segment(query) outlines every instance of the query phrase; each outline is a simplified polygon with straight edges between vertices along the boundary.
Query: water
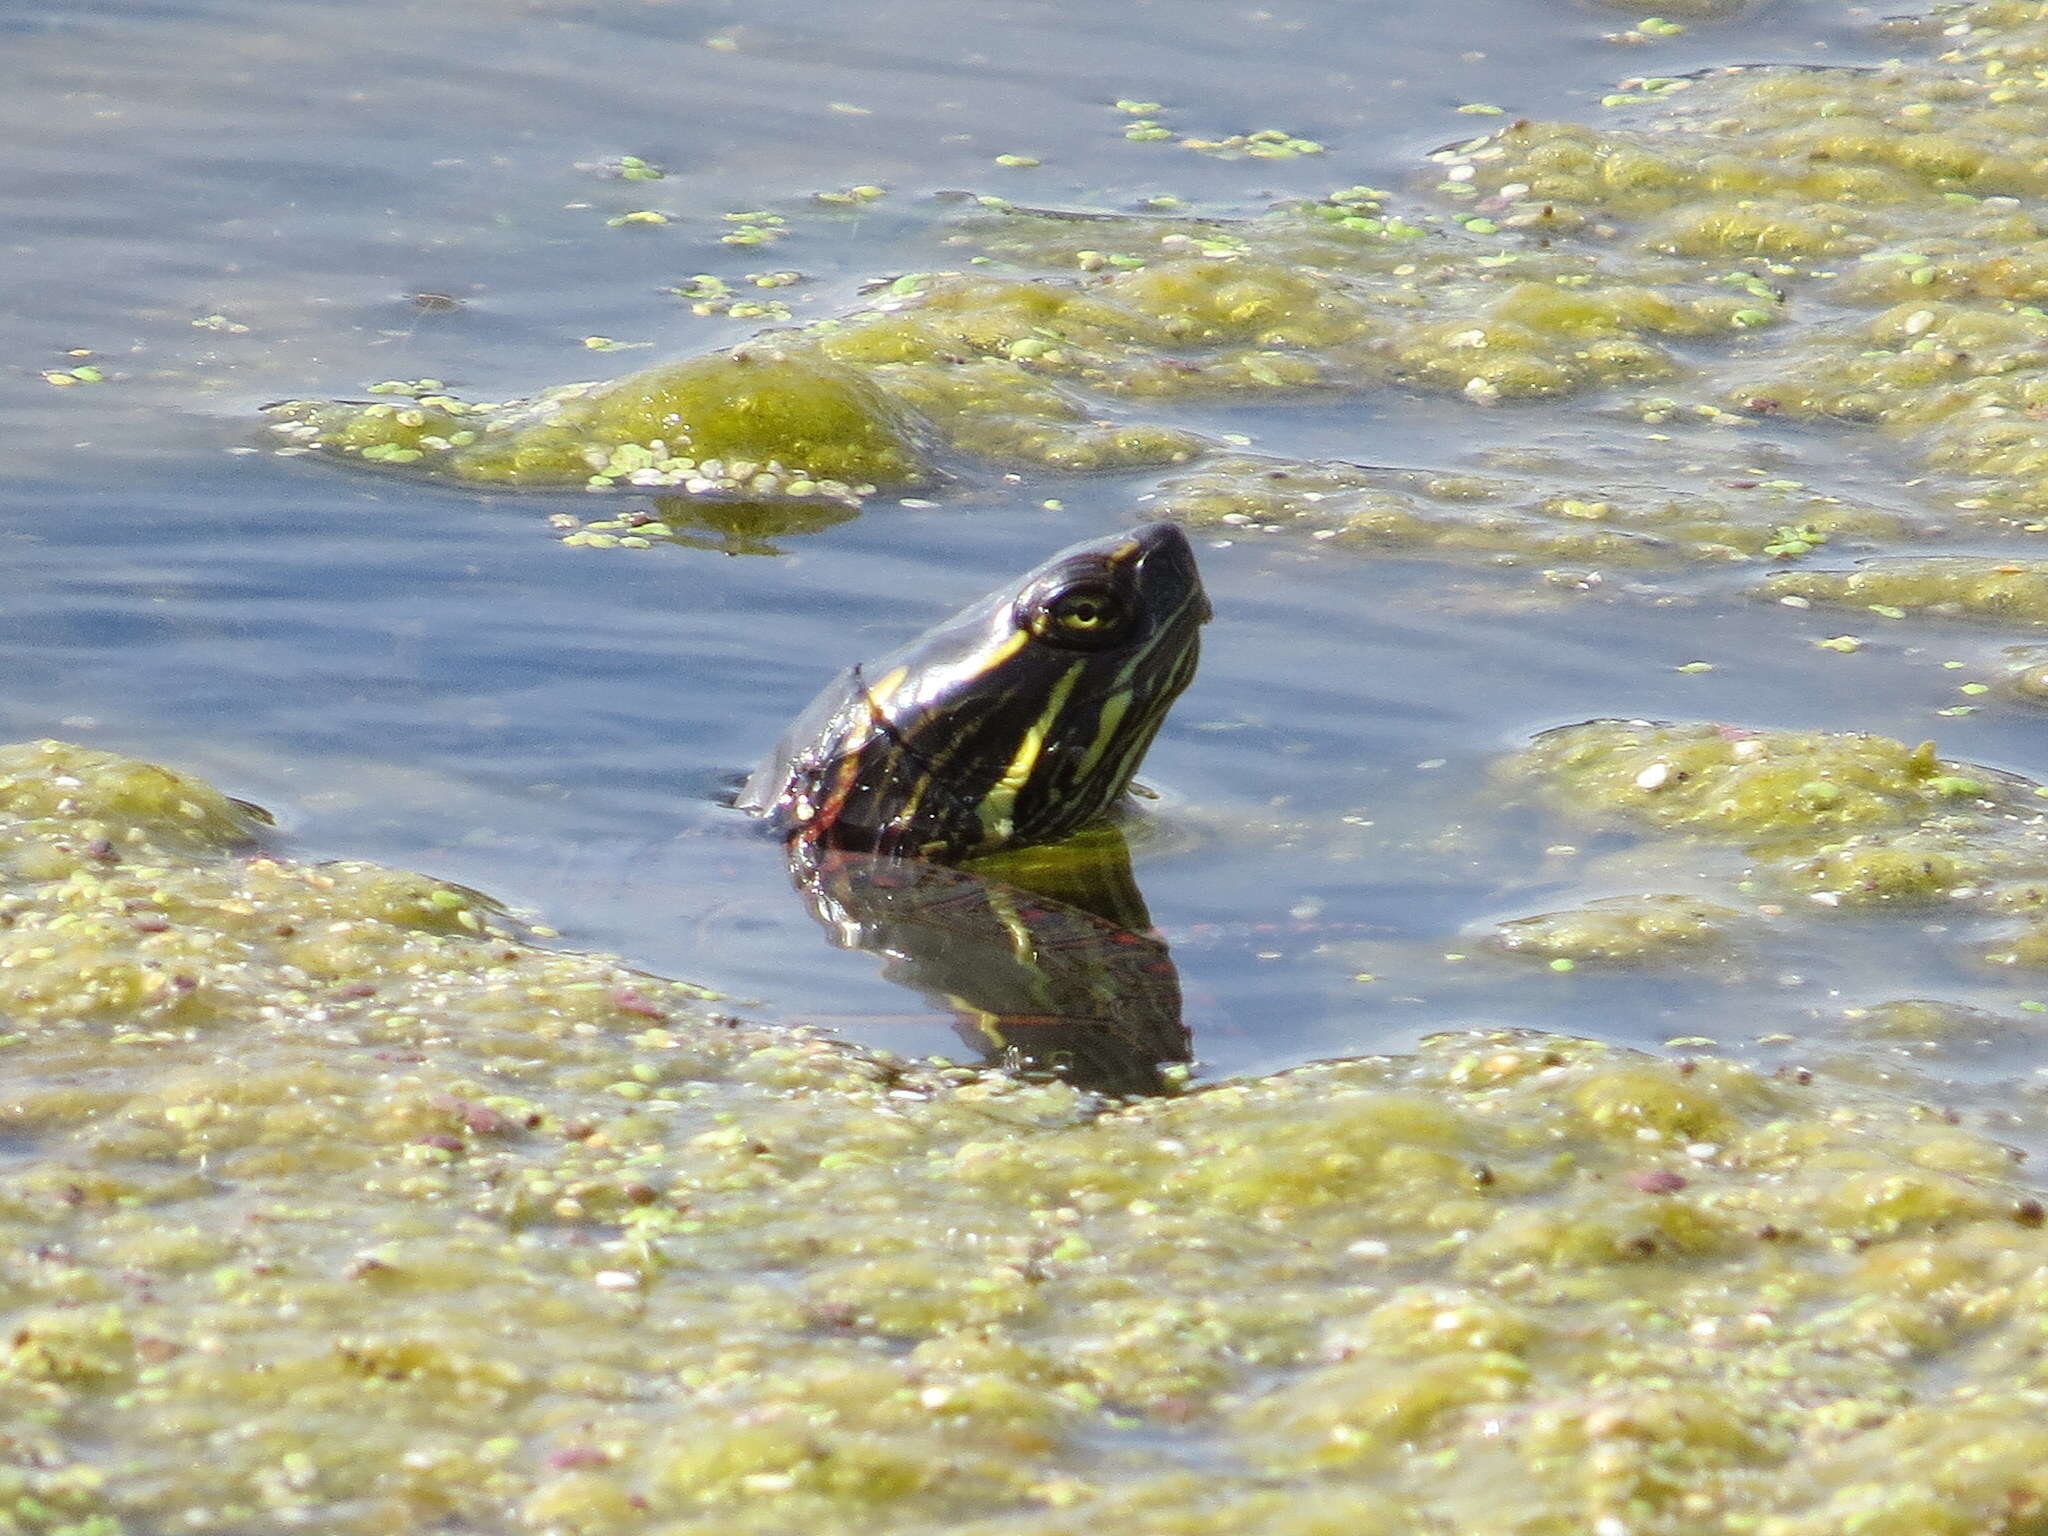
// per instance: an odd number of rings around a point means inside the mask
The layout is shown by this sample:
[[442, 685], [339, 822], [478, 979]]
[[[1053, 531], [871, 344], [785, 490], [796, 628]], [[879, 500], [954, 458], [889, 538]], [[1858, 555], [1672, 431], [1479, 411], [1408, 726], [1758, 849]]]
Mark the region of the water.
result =
[[[1475, 130], [1460, 102], [1576, 115], [1620, 73], [1741, 60], [1879, 57], [1852, 10], [1798, 4], [1692, 30], [1648, 60], [1598, 41], [1634, 15], [1501, 0], [1367, 7], [1321, 0], [1263, 10], [1225, 4], [645, 4], [643, 0], [92, 4], [15, 4], [1, 20], [0, 285], [0, 738], [58, 735], [189, 767], [277, 811], [288, 853], [380, 859], [478, 885], [538, 912], [572, 943], [719, 986], [768, 1016], [822, 1020], [897, 1050], [962, 1053], [948, 1023], [862, 955], [829, 950], [790, 889], [778, 852], [724, 804], [731, 784], [831, 672], [897, 643], [1065, 543], [1141, 519], [1149, 478], [971, 475], [931, 507], [889, 506], [745, 557], [703, 548], [608, 553], [562, 548], [546, 518], [594, 511], [585, 495], [490, 495], [255, 453], [254, 408], [281, 395], [355, 395], [377, 378], [433, 376], [485, 399], [732, 342], [753, 324], [694, 315], [662, 290], [693, 274], [800, 269], [796, 318], [833, 313], [864, 283], [940, 260], [945, 188], [1106, 209], [1165, 192], [1226, 214], [1356, 181], [1398, 184], [1429, 147]], [[1848, 664], [1810, 645], [1840, 622], [1745, 600], [1729, 575], [1551, 593], [1522, 571], [1368, 560], [1308, 544], [1207, 540], [1198, 549], [1216, 610], [1202, 669], [1144, 770], [1163, 795], [1136, 834], [1138, 878], [1179, 965], [1201, 1071], [1208, 1077], [1399, 1046], [1435, 1029], [1507, 1021], [1638, 1042], [1789, 1027], [1846, 1003], [1922, 993], [2009, 1007], [2011, 984], [1961, 972], [1900, 921], [1798, 927], [1658, 976], [1548, 975], [1473, 942], [1489, 922], [1644, 886], [1621, 841], [1555, 854], [1568, 831], [1501, 798], [1488, 765], [1546, 727], [1600, 715], [1646, 715], [1940, 735], [1951, 753], [2042, 774], [2036, 722], [2012, 710], [1947, 721], [1960, 660], [1988, 661], [2000, 637], [1927, 625]], [[1515, 440], [1600, 458], [1619, 449], [1571, 405], [1488, 415], [1390, 396], [1255, 411], [1189, 410], [1187, 424], [1251, 434], [1264, 451], [1457, 468]], [[1216, 135], [1277, 125], [1330, 145], [1325, 157], [1232, 164], [1120, 139], [1114, 98], [1154, 99], [1181, 130]], [[1881, 492], [1899, 473], [1881, 450], [1785, 431], [1783, 460], [1818, 485]], [[725, 211], [787, 209], [792, 233], [766, 250], [724, 246]], [[872, 181], [891, 196], [858, 214], [808, 209], [807, 193]], [[629, 153], [667, 166], [662, 182], [605, 180], [586, 167]], [[59, 390], [39, 375], [86, 361], [112, 382]], [[640, 207], [676, 215], [658, 230], [606, 226]]]

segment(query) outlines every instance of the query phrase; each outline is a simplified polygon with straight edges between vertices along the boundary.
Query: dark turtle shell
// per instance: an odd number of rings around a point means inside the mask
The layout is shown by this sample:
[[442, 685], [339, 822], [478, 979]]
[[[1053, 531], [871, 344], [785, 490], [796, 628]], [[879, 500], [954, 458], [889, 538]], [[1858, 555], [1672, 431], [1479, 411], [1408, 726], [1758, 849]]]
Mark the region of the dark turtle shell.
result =
[[1016, 845], [1056, 840], [1105, 815], [1126, 790], [1169, 707], [1194, 675], [1200, 626], [1211, 614], [1188, 541], [1174, 524], [1157, 523], [1071, 547], [889, 655], [845, 671], [810, 704], [747, 782], [738, 804], [775, 819], [787, 836], [813, 846], [951, 861]]

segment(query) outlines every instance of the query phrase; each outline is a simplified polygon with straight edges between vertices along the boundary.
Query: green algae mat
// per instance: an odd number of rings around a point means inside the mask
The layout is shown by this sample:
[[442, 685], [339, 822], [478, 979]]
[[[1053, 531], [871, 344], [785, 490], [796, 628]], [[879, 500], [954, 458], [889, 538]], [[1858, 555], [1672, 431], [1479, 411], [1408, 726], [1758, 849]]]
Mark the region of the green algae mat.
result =
[[[1933, 1080], [1629, 1051], [1503, 1029], [1442, 1034], [1410, 1056], [1341, 1062], [1119, 1106], [1058, 1086], [899, 1060], [725, 1015], [701, 989], [531, 945], [478, 893], [363, 864], [300, 865], [264, 850], [250, 810], [167, 768], [49, 741], [0, 749], [0, 1289], [11, 1327], [0, 1347], [0, 1530], [35, 1533], [188, 1530], [671, 1532], [1770, 1532], [2035, 1531], [2048, 1519], [2048, 1230], [2010, 1150], [1920, 1097]], [[1609, 725], [1549, 737], [1502, 772], [1580, 818], [1630, 818], [1662, 835], [1751, 844], [1777, 878], [1859, 891], [1893, 876], [1879, 854], [1940, 831], [1954, 839], [1940, 881], [1999, 893], [2048, 871], [2029, 786], [1978, 779], [1924, 750], [1882, 740]], [[1909, 1003], [1861, 1013], [1868, 1041], [1962, 1037], [1983, 1023]], [[1591, 959], [1612, 936], [1598, 922], [1548, 942]]]

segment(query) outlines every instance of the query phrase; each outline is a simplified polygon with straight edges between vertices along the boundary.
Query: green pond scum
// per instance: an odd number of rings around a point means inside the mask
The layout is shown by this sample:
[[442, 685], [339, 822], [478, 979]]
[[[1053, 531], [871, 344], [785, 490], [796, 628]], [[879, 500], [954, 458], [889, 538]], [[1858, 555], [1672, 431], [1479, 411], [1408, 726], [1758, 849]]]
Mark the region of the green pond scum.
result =
[[922, 484], [928, 472], [902, 413], [868, 379], [809, 350], [757, 345], [653, 369], [606, 383], [570, 385], [506, 405], [473, 404], [403, 383], [386, 387], [411, 398], [357, 405], [294, 403], [271, 408], [283, 435], [376, 464], [429, 467], [475, 482], [506, 485], [627, 484], [726, 496], [853, 499], [873, 494], [880, 483], [902, 488]]
[[1651, 895], [1600, 898], [1581, 908], [1508, 920], [1499, 925], [1495, 936], [1500, 947], [1510, 953], [1534, 955], [1574, 966], [1585, 959], [1635, 963], [1692, 950], [1718, 947], [1741, 916], [1737, 909], [1680, 895]]
[[1868, 610], [1884, 618], [1898, 618], [1910, 613], [1928, 617], [1987, 621], [2011, 628], [2030, 629], [2048, 625], [2048, 561], [1958, 557], [1896, 558], [1854, 570], [1805, 569], [1772, 574], [1758, 585], [1759, 595], [1769, 598]]
[[[1941, 922], [1930, 927], [1966, 972], [2024, 974], [2048, 965], [2048, 791], [2028, 780], [1938, 758], [1933, 746], [1851, 734], [1754, 730], [1722, 725], [1602, 721], [1553, 731], [1510, 765], [1507, 777], [1533, 785], [1539, 798], [1591, 827], [1644, 829], [1667, 836], [1663, 864], [1687, 872], [1687, 892], [1661, 893], [1651, 909], [1605, 905], [1502, 924], [1496, 938], [1510, 952], [1602, 959], [1668, 955], [1797, 909], [1808, 922], [1814, 913], [1938, 909]], [[1704, 898], [1702, 890], [1746, 908], [1746, 918]]]
[[[1175, 515], [1479, 558], [1783, 561], [1887, 551], [1963, 527], [1987, 538], [2048, 532], [2048, 231], [2032, 207], [2048, 178], [2048, 23], [2036, 5], [1996, 0], [1889, 25], [1903, 57], [1880, 67], [1743, 67], [1629, 81], [1593, 123], [1484, 116], [1489, 132], [1442, 148], [1409, 192], [1353, 185], [1252, 218], [1197, 217], [1169, 198], [1137, 214], [1068, 213], [979, 198], [944, 237], [958, 264], [881, 283], [862, 306], [717, 353], [505, 404], [467, 403], [446, 392], [399, 403], [286, 402], [269, 412], [285, 447], [494, 485], [655, 486], [693, 496], [862, 498], [930, 487], [952, 470], [1148, 470], [1178, 474], [1164, 494]], [[1817, 485], [1760, 507], [1746, 475], [1709, 480], [1666, 502], [1637, 487], [1588, 483], [1583, 465], [1549, 498], [1439, 497], [1426, 466], [1408, 486], [1354, 465], [1266, 459], [1166, 420], [1178, 407], [1394, 390], [1443, 396], [1470, 409], [1576, 398], [1659, 444], [1678, 429], [1715, 428], [1717, 468], [1769, 422], [1882, 435], [1916, 471], [1912, 509], [1872, 506]], [[1117, 114], [1154, 123], [1159, 102], [1117, 102]]]
[[[532, 946], [477, 892], [357, 863], [302, 865], [262, 846], [260, 819], [198, 780], [103, 751], [46, 741], [0, 749], [0, 1309], [0, 1529], [12, 1533], [505, 1530], [556, 1533], [1316, 1533], [1969, 1533], [2034, 1530], [2048, 1514], [2048, 1231], [2009, 1147], [1956, 1121], [1929, 1077], [1785, 1067], [1491, 1029], [1438, 1035], [1410, 1055], [1325, 1064], [1132, 1104], [744, 1023], [699, 988]], [[1508, 770], [1585, 818], [1628, 818], [1660, 834], [1739, 841], [1787, 872], [1841, 838], [1909, 837], [1957, 818], [1960, 857], [2024, 860], [2017, 785], [1974, 781], [1927, 750], [1873, 739], [1599, 726], [1547, 738]], [[1834, 1020], [1840, 1041], [1959, 1050], [2015, 1021], [1905, 999]], [[1698, 901], [1638, 904], [1684, 943], [1732, 918]]]

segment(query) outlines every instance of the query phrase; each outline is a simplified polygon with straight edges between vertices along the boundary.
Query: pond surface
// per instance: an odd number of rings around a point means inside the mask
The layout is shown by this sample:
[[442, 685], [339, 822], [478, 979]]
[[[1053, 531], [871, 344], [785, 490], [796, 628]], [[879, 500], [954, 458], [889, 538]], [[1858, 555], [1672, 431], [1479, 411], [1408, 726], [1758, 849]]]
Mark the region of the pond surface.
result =
[[[14, 6], [0, 24], [0, 206], [10, 259], [1, 267], [0, 740], [59, 736], [180, 765], [275, 810], [291, 853], [380, 860], [476, 885], [537, 914], [572, 944], [721, 989], [759, 1017], [818, 1022], [895, 1051], [973, 1057], [940, 1013], [824, 940], [792, 892], [778, 851], [727, 804], [734, 781], [832, 672], [888, 649], [1066, 543], [1143, 520], [1159, 474], [1010, 474], [965, 464], [943, 489], [805, 533], [638, 551], [569, 548], [549, 519], [603, 516], [583, 492], [496, 494], [271, 455], [254, 413], [279, 396], [356, 396], [377, 380], [437, 377], [477, 399], [731, 344], [765, 321], [697, 313], [669, 290], [696, 274], [801, 273], [779, 298], [798, 322], [839, 312], [868, 284], [946, 261], [950, 188], [1107, 212], [1170, 194], [1195, 212], [1234, 216], [1354, 183], [1411, 186], [1427, 151], [1492, 125], [1458, 106], [1584, 118], [1619, 74], [1742, 61], [1872, 62], [1895, 50], [1858, 11], [1827, 4], [1767, 6], [1631, 50], [1602, 40], [1635, 15], [1521, 0], [1411, 4], [880, 5], [580, 3], [80, 3]], [[2005, 1009], [2032, 996], [2025, 979], [1962, 970], [1897, 917], [1782, 930], [1712, 959], [1652, 973], [1548, 969], [1478, 942], [1491, 923], [1646, 887], [1624, 858], [1508, 797], [1490, 765], [1550, 726], [1610, 715], [1939, 735], [1945, 755], [2048, 774], [2038, 715], [2010, 702], [1944, 715], [2012, 637], [1925, 621], [1895, 627], [1852, 658], [1813, 644], [1846, 628], [1839, 616], [1755, 602], [1740, 571], [1542, 580], [1534, 562], [1457, 565], [1209, 529], [1196, 545], [1216, 611], [1201, 667], [1141, 775], [1161, 792], [1134, 829], [1138, 881], [1177, 961], [1204, 1078], [1401, 1047], [1440, 1029], [1509, 1021], [1631, 1043], [1788, 1030], [1849, 1005], [1920, 994]], [[1581, 400], [1485, 410], [1385, 391], [1248, 407], [1147, 405], [1150, 418], [1247, 439], [1262, 453], [1446, 470], [1484, 469], [1521, 450], [1639, 479], [1777, 476], [1909, 507], [1904, 456], [1874, 440], [1791, 426], [1732, 439], [1675, 431], [1660, 462]], [[1291, 159], [1226, 159], [1124, 137], [1117, 99], [1157, 102], [1177, 131], [1215, 137], [1276, 127], [1326, 147]], [[766, 247], [726, 244], [745, 210], [781, 210], [788, 232]], [[857, 184], [887, 189], [858, 208], [809, 200]], [[660, 181], [604, 175], [626, 155], [666, 168]], [[84, 366], [105, 378], [59, 387], [43, 372]]]

